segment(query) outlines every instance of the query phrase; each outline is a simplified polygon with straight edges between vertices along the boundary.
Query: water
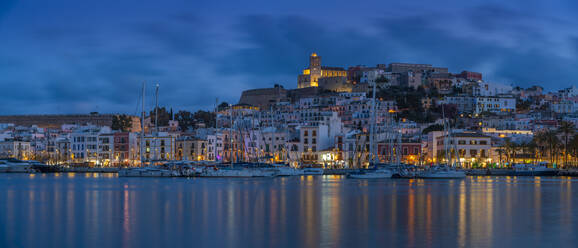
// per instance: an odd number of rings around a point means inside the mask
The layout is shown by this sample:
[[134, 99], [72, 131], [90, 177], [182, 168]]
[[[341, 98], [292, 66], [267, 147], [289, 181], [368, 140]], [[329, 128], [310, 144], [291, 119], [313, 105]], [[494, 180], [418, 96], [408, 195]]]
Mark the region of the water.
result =
[[0, 180], [0, 247], [377, 247], [513, 247], [574, 247], [578, 242], [578, 194], [578, 180], [567, 178], [470, 177], [464, 180], [371, 180], [349, 179], [337, 176], [313, 176], [278, 178], [239, 179], [177, 178], [119, 178], [111, 174], [70, 174], [1, 174]]

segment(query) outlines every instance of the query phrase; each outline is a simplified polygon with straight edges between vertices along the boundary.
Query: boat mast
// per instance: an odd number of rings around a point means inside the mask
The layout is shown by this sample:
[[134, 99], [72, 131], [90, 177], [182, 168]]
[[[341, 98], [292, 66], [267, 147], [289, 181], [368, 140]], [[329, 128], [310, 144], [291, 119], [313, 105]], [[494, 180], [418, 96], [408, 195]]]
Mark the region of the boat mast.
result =
[[230, 167], [233, 168], [233, 133], [232, 135], [233, 127], [233, 117], [232, 104], [229, 104], [230, 120], [230, 156]]
[[370, 135], [370, 165], [376, 164], [375, 163], [375, 149], [374, 145], [375, 141], [374, 139], [375, 125], [376, 120], [375, 115], [375, 105], [376, 87], [376, 83], [373, 83], [372, 101], [371, 104], [371, 114]]
[[450, 163], [451, 165], [451, 156], [449, 153], [448, 147], [449, 145], [449, 132], [447, 123], [445, 117], [445, 110], [444, 106], [446, 105], [442, 105], [442, 115], [444, 134], [444, 148], [446, 160], [449, 166]]
[[217, 111], [218, 103], [218, 99], [217, 97], [215, 103], [214, 107], [215, 123], [215, 141], [213, 145], [215, 155], [214, 157], [215, 161], [218, 161], [218, 155], [219, 155], [217, 147], [218, 135], [218, 124]]
[[145, 83], [143, 83], [142, 88], [142, 102], [141, 125], [141, 134], [140, 132], [141, 139], [140, 146], [141, 164], [141, 168], [144, 164], [144, 145], [143, 147], [144, 140], [145, 124], [144, 126], [145, 112]]
[[397, 138], [396, 159], [396, 163], [398, 168], [400, 168], [401, 164], [402, 152], [402, 133], [401, 124], [399, 120], [397, 122], [397, 132], [396, 130]]
[[154, 139], [155, 149], [155, 160], [158, 160], [160, 156], [158, 156], [160, 152], [158, 149], [158, 144], [157, 146], [158, 140], [158, 96], [159, 84], [156, 84], [155, 95], [155, 135]]

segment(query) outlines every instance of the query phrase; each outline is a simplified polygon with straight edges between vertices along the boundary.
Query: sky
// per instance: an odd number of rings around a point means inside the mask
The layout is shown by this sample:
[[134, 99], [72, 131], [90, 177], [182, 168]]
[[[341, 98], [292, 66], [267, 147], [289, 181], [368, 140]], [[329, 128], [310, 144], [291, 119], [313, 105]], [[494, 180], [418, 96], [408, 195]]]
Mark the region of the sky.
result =
[[452, 73], [466, 70], [482, 72], [486, 81], [525, 87], [539, 84], [550, 90], [577, 85], [578, 67], [578, 4], [574, 1], [502, 1], [486, 0], [460, 1], [442, 0], [392, 1], [296, 0], [290, 1], [148, 0], [109, 0], [89, 1], [67, 0], [0, 0], [0, 114], [48, 114], [100, 112], [137, 114], [143, 82], [148, 90], [146, 97], [147, 109], [152, 107], [154, 86], [159, 83], [159, 105], [181, 110], [212, 109], [216, 100], [237, 103], [243, 90], [270, 87], [278, 83], [287, 88], [296, 88], [298, 74], [308, 66], [308, 57], [313, 51], [322, 56], [322, 65], [345, 67], [357, 65], [371, 66], [393, 62], [426, 63], [449, 68]]

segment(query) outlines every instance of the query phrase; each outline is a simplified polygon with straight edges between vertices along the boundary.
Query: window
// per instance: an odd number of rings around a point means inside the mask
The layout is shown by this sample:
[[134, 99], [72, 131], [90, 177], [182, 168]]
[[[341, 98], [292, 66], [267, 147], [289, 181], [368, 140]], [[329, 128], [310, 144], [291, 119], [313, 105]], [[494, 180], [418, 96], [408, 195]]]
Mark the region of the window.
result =
[[316, 136], [316, 130], [313, 130], [312, 132], [312, 136]]
[[304, 132], [304, 136], [308, 136], [308, 131], [306, 129]]

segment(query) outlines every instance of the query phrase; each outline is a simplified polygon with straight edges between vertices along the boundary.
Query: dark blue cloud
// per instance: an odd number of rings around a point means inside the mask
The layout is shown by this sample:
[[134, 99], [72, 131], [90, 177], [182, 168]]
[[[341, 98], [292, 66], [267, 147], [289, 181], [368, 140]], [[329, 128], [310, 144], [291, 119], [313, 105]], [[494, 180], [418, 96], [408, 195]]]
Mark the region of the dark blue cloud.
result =
[[433, 6], [428, 0], [409, 3], [390, 2], [340, 6], [336, 3], [311, 5], [312, 10], [299, 8], [305, 1], [279, 5], [268, 2], [242, 4], [231, 1], [226, 9], [207, 2], [195, 3], [124, 1], [117, 5], [111, 0], [80, 8], [79, 3], [69, 0], [55, 0], [52, 4], [39, 6], [30, 0], [0, 2], [0, 100], [0, 114], [21, 113], [87, 112], [97, 110], [104, 112], [134, 112], [141, 84], [145, 81], [150, 89], [156, 82], [161, 84], [161, 104], [185, 109], [212, 108], [215, 98], [235, 102], [243, 89], [270, 86], [278, 82], [290, 88], [295, 87], [297, 75], [308, 64], [308, 55], [315, 51], [323, 57], [323, 64], [332, 66], [371, 65], [379, 63], [402, 62], [428, 63], [449, 67], [451, 71], [472, 70], [483, 72], [486, 79], [525, 86], [540, 82], [550, 89], [572, 85], [576, 77], [578, 33], [574, 29], [575, 21], [568, 4], [544, 6], [542, 1], [519, 1], [504, 3], [497, 1], [464, 2], [460, 1], [443, 1]]

